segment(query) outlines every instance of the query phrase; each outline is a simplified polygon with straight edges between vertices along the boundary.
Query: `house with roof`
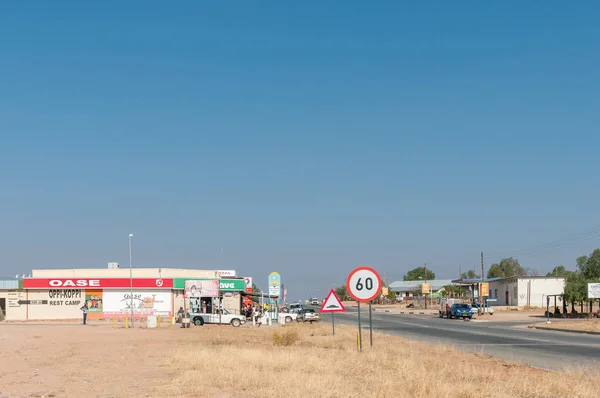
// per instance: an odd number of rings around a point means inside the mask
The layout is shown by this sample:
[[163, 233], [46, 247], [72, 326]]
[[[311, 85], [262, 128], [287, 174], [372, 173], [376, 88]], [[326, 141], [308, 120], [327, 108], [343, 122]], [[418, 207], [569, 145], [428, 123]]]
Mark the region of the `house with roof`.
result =
[[[420, 280], [408, 281], [397, 281], [390, 283], [389, 288], [391, 291], [395, 292], [399, 301], [409, 299], [413, 297], [414, 292], [421, 292], [421, 285], [426, 282], [420, 278]], [[442, 279], [438, 280], [431, 280], [425, 281], [430, 285], [432, 294], [433, 293], [437, 292], [445, 286], [452, 285], [453, 281], [451, 280]]]

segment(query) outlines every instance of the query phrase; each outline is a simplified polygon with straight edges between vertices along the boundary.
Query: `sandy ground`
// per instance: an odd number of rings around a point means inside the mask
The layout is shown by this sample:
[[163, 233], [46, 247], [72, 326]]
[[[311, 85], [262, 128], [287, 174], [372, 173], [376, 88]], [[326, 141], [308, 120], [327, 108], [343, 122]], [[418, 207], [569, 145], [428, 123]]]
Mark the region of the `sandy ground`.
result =
[[600, 333], [600, 320], [596, 319], [590, 320], [583, 319], [577, 320], [561, 320], [551, 319], [551, 324], [543, 323], [535, 323], [534, 327], [538, 327], [557, 329], [563, 329], [570, 330], [591, 332]]
[[183, 329], [179, 328], [143, 329], [112, 328], [110, 324], [86, 325], [62, 323], [54, 325], [43, 324], [9, 325], [0, 323], [0, 397], [146, 397], [157, 396], [155, 392], [156, 387], [170, 382], [164, 362], [178, 343], [197, 339], [202, 332], [208, 329]]

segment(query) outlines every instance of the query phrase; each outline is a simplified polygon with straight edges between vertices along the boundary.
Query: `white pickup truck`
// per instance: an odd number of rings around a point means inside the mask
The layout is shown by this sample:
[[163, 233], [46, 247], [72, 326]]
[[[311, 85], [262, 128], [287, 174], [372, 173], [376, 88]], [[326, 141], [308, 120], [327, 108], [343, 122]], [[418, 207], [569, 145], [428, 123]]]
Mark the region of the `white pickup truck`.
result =
[[229, 324], [234, 327], [238, 327], [246, 322], [245, 316], [241, 315], [232, 314], [228, 311], [224, 309], [222, 314], [214, 313], [191, 313], [190, 317], [195, 326], [201, 326], [205, 324]]

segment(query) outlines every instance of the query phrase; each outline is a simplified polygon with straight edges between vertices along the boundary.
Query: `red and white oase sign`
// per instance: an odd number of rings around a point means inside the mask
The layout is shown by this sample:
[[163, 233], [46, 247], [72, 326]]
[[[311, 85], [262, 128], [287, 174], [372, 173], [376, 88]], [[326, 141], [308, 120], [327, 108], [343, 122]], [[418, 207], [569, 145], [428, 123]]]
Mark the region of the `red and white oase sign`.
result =
[[[119, 289], [130, 288], [132, 281], [128, 278], [38, 278], [25, 278], [23, 281], [23, 289], [71, 289], [75, 288], [102, 289]], [[134, 289], [173, 289], [173, 279], [153, 278], [133, 278], [132, 283]]]

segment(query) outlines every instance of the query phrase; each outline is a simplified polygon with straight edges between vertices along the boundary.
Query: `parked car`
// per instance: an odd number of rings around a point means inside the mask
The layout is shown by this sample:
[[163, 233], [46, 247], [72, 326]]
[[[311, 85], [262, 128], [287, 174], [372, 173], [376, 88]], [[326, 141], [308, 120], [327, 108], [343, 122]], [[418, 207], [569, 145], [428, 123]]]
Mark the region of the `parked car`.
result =
[[321, 320], [321, 315], [311, 308], [306, 308], [308, 309], [304, 309], [299, 312], [297, 318], [296, 317], [297, 322], [311, 322], [309, 323], [317, 322]]
[[462, 303], [456, 303], [451, 306], [449, 314], [449, 318], [466, 318], [471, 319], [473, 315], [473, 313], [470, 305]]
[[462, 299], [452, 298], [443, 298], [440, 300], [440, 304], [439, 317], [441, 318], [445, 317], [449, 318], [450, 307], [454, 304], [462, 303]]
[[[494, 309], [486, 304], [484, 304], [483, 307], [484, 312], [489, 314], [492, 315], [494, 314]], [[471, 306], [473, 314], [478, 314], [480, 308], [478, 303], [473, 303], [475, 304], [471, 304]]]
[[246, 322], [246, 319], [244, 315], [240, 315], [232, 314], [224, 308], [222, 314], [214, 313], [195, 313], [191, 314], [191, 318], [193, 323], [197, 326], [201, 326], [206, 323], [213, 324], [229, 324], [234, 327], [238, 327]]

